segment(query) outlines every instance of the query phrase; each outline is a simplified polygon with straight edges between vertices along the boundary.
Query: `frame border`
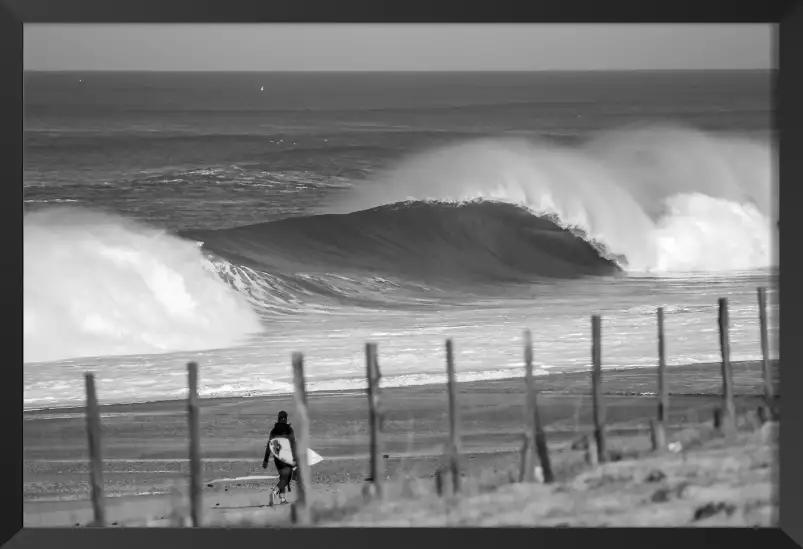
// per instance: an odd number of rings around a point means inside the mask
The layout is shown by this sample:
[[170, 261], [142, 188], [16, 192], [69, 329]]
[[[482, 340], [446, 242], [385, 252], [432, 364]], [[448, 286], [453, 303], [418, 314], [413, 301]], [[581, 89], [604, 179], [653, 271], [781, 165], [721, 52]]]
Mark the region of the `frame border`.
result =
[[[803, 178], [803, 157], [800, 152], [803, 123], [799, 98], [803, 97], [800, 62], [794, 63], [797, 52], [803, 51], [803, 6], [792, 0], [781, 0], [752, 4], [718, 0], [648, 3], [632, 0], [618, 0], [602, 4], [589, 0], [566, 0], [547, 4], [502, 0], [483, 5], [443, 1], [436, 6], [420, 0], [382, 4], [373, 0], [282, 2], [268, 5], [257, 0], [200, 1], [184, 0], [140, 0], [126, 3], [101, 0], [6, 0], [0, 6], [0, 150], [5, 158], [0, 163], [3, 183], [2, 220], [6, 248], [1, 260], [9, 291], [3, 292], [3, 311], [11, 328], [3, 331], [7, 352], [13, 350], [14, 365], [4, 372], [2, 407], [7, 424], [21, 426], [17, 440], [22, 441], [22, 297], [11, 286], [21, 286], [22, 248], [23, 106], [23, 23], [270, 22], [428, 23], [445, 22], [650, 22], [779, 22], [776, 57], [775, 120], [779, 135], [780, 181], [794, 181]], [[643, 545], [643, 534], [651, 538], [651, 544], [660, 547], [757, 544], [792, 547], [790, 537], [803, 542], [803, 524], [795, 522], [803, 505], [798, 466], [803, 462], [803, 451], [793, 433], [795, 426], [788, 420], [781, 429], [780, 467], [782, 471], [780, 529], [672, 529], [671, 535], [655, 536], [647, 529], [528, 529], [524, 543], [595, 543], [597, 537], [618, 545]], [[239, 539], [239, 545], [266, 543], [263, 529], [127, 529], [123, 534], [115, 529], [22, 529], [22, 449], [9, 442], [2, 462], [10, 478], [1, 493], [8, 510], [2, 515], [1, 543], [14, 536], [8, 547], [74, 546], [167, 547], [188, 544], [215, 547]], [[794, 257], [792, 245], [801, 216], [794, 208], [798, 185], [785, 185], [780, 208], [785, 230], [779, 246], [787, 258]], [[456, 529], [432, 529], [426, 535], [454, 544], [498, 544], [498, 531]], [[326, 529], [271, 529], [271, 541], [307, 545], [332, 543]], [[423, 540], [416, 529], [378, 529], [381, 544], [408, 545]], [[788, 307], [782, 307], [781, 321], [795, 321], [793, 303], [800, 303], [800, 290], [791, 283], [782, 286]], [[346, 529], [340, 533], [345, 543], [377, 543], [374, 529]], [[781, 368], [785, 386], [799, 386], [802, 373], [796, 367]], [[797, 418], [803, 403], [789, 397], [780, 405], [784, 416]], [[778, 282], [798, 280], [794, 261], [790, 260]], [[785, 356], [793, 351], [790, 337], [781, 332], [780, 344]], [[791, 354], [787, 364], [797, 365]]]

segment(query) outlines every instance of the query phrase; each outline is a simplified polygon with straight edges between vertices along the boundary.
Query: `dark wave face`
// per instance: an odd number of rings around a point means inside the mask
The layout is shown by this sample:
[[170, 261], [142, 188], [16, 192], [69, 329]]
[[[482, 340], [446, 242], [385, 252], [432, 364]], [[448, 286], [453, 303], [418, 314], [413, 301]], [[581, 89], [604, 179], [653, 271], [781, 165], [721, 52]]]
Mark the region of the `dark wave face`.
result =
[[203, 242], [204, 249], [234, 263], [275, 275], [302, 273], [313, 275], [339, 274], [344, 275], [382, 276], [439, 285], [455, 282], [526, 282], [543, 277], [556, 278], [572, 278], [590, 275], [612, 275], [622, 271], [615, 262], [604, 257], [593, 245], [551, 221], [510, 204], [491, 202], [456, 204], [425, 202], [408, 202], [388, 205], [348, 214], [330, 214], [293, 218], [224, 230], [188, 231], [182, 235]]

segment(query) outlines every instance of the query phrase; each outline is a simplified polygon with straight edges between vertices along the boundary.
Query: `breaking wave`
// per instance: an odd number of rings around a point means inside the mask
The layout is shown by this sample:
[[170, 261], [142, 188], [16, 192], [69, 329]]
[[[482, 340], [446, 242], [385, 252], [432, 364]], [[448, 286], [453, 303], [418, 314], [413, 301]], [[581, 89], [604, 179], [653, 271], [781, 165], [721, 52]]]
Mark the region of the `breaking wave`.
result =
[[774, 199], [774, 154], [770, 143], [733, 136], [712, 135], [686, 128], [640, 126], [603, 134], [575, 147], [516, 139], [487, 139], [459, 144], [421, 153], [403, 161], [370, 182], [365, 182], [322, 210], [328, 213], [347, 213], [404, 201], [443, 201], [457, 204], [479, 200], [503, 202], [518, 205], [537, 215], [555, 216], [561, 226], [577, 229], [621, 259], [629, 272], [723, 271], [748, 270], [775, 265], [775, 229], [778, 209]]
[[777, 206], [773, 199], [773, 153], [769, 144], [735, 137], [714, 136], [687, 129], [642, 127], [602, 135], [575, 147], [510, 139], [473, 141], [426, 152], [406, 159], [368, 182], [362, 180], [314, 215], [219, 230], [189, 230], [177, 236], [110, 214], [60, 206], [26, 214], [24, 224], [24, 361], [33, 362], [81, 357], [198, 350], [231, 346], [262, 330], [261, 319], [313, 309], [322, 314], [362, 306], [393, 308], [474, 303], [465, 297], [521, 283], [592, 276], [619, 276], [652, 273], [749, 271], [777, 265], [774, 243]]
[[217, 276], [216, 272], [194, 243], [114, 215], [78, 209], [54, 208], [26, 214], [24, 220], [24, 362], [33, 362], [90, 356], [135, 354], [225, 347], [261, 329], [258, 317], [244, 300]]
[[484, 283], [530, 281], [538, 277], [567, 278], [588, 275], [612, 275], [620, 271], [613, 258], [606, 258], [604, 250], [546, 219], [509, 204], [480, 202], [457, 205], [425, 202], [411, 202], [384, 206], [344, 215], [328, 214], [294, 218], [222, 230], [190, 231], [185, 234], [203, 242], [204, 248], [230, 261], [273, 274], [304, 273], [308, 275], [387, 276], [402, 280], [444, 284], [448, 281]]

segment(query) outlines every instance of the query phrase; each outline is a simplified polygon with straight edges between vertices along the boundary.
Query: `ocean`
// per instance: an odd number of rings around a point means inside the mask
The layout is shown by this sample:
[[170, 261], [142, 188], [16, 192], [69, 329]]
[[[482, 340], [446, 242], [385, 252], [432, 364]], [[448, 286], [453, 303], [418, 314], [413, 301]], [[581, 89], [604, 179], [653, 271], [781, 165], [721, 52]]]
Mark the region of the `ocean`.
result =
[[364, 388], [364, 343], [377, 342], [383, 386], [440, 383], [445, 381], [445, 339], [453, 338], [458, 380], [498, 379], [523, 375], [522, 330], [531, 329], [537, 374], [590, 368], [591, 314], [602, 314], [603, 368], [649, 366], [657, 362], [656, 307], [664, 307], [668, 366], [718, 360], [717, 298], [729, 298], [733, 360], [760, 357], [756, 287], [769, 287], [771, 355], [777, 358], [777, 221], [770, 72], [451, 73], [27, 73], [25, 79], [24, 262], [24, 408], [79, 406], [84, 400], [84, 371], [94, 372], [102, 404], [183, 398], [186, 393], [187, 361], [199, 362], [201, 396], [261, 395], [292, 392], [291, 352], [303, 351], [309, 391]]

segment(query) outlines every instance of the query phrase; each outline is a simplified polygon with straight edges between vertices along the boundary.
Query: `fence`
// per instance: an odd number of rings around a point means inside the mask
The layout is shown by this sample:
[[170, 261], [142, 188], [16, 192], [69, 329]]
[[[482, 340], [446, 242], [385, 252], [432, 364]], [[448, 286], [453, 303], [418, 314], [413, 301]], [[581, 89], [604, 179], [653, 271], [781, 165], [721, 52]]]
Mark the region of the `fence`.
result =
[[[524, 357], [526, 390], [524, 446], [522, 452], [519, 482], [530, 482], [535, 479], [536, 457], [545, 483], [554, 482], [546, 435], [540, 420], [537, 399], [538, 392], [533, 374], [532, 334], [527, 329], [524, 333]], [[303, 356], [300, 352], [292, 355], [296, 425], [297, 497], [291, 509], [292, 522], [301, 525], [311, 524], [311, 516], [308, 504], [310, 473], [307, 457], [310, 429]], [[384, 463], [381, 444], [383, 419], [377, 344], [367, 343], [365, 348], [368, 407], [369, 411], [371, 495], [380, 500], [384, 495]], [[587, 437], [587, 460], [591, 466], [606, 462], [609, 456], [606, 443], [602, 367], [602, 318], [594, 314], [591, 318], [592, 336], [592, 371], [593, 437]], [[198, 393], [198, 365], [191, 361], [187, 366], [189, 390], [187, 401], [190, 468], [189, 491], [191, 525], [202, 526], [203, 514]], [[91, 498], [95, 525], [102, 526], [106, 523], [103, 491], [100, 417], [93, 374], [88, 372], [85, 376], [86, 388], [86, 421], [89, 447]], [[459, 413], [453, 343], [449, 338], [445, 347], [447, 374], [449, 425], [448, 468], [436, 470], [436, 485], [440, 494], [447, 486], [446, 474], [451, 477], [451, 490], [455, 495], [461, 492]], [[714, 409], [714, 425], [726, 437], [734, 437], [736, 430], [736, 413], [730, 355], [728, 304], [727, 297], [718, 300], [722, 384], [722, 405]], [[652, 448], [656, 453], [667, 450], [666, 426], [669, 407], [669, 392], [666, 380], [664, 317], [663, 308], [657, 308], [658, 347], [657, 414], [650, 423]], [[766, 289], [758, 288], [764, 398], [765, 404], [758, 411], [760, 421], [777, 420], [768, 347]]]

